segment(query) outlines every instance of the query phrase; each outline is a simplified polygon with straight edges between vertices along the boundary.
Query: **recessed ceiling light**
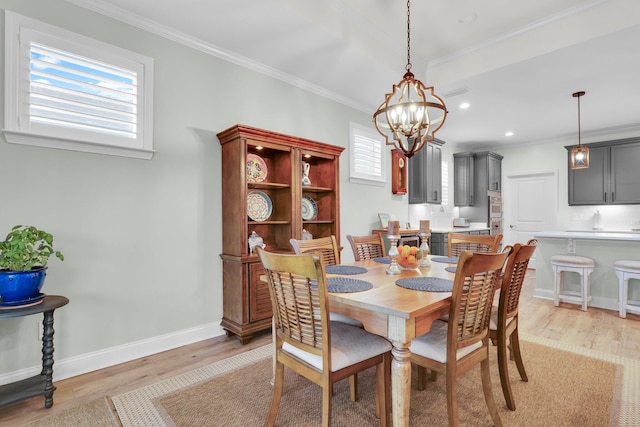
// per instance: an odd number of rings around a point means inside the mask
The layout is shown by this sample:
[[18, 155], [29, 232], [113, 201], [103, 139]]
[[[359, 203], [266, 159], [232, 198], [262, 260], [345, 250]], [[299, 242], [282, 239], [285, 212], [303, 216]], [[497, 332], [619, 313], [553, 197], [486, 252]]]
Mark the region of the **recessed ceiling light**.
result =
[[510, 131], [507, 131], [505, 134], [505, 136], [510, 137], [514, 135], [514, 132]]
[[461, 109], [466, 109], [470, 107], [470, 104], [468, 102], [464, 102], [459, 105], [460, 110]]

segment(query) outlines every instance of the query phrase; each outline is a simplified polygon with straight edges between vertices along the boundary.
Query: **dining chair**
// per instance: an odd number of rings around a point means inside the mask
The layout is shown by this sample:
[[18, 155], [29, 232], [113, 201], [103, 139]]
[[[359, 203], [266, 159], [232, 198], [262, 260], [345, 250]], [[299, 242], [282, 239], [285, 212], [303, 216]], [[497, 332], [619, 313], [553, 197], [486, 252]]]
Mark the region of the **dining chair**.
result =
[[[291, 238], [290, 243], [294, 251], [297, 255], [308, 253], [312, 253], [317, 255], [322, 258], [323, 264], [325, 267], [329, 265], [336, 265], [340, 263], [340, 255], [334, 234], [326, 237], [311, 239], [299, 240]], [[330, 320], [333, 322], [340, 322], [364, 329], [363, 323], [356, 319], [334, 312], [330, 312]], [[357, 375], [354, 374], [349, 380], [350, 384], [351, 400], [357, 401], [358, 387]]]
[[350, 244], [352, 249], [355, 261], [378, 258], [386, 256], [384, 243], [383, 243], [381, 235], [376, 233], [376, 234], [361, 236], [357, 236], [347, 235], [346, 237]]
[[522, 381], [528, 381], [522, 358], [519, 344], [518, 325], [519, 300], [529, 262], [537, 246], [537, 240], [531, 238], [526, 245], [515, 244], [507, 261], [501, 286], [498, 306], [493, 306], [491, 316], [489, 332], [489, 337], [497, 346], [498, 364], [502, 389], [507, 406], [510, 410], [515, 410], [516, 406], [511, 387], [508, 370], [507, 347], [510, 347], [511, 358], [515, 362]]
[[470, 251], [476, 253], [495, 253], [499, 251], [503, 235], [502, 234], [492, 235], [472, 235], [465, 233], [458, 233], [448, 232], [448, 257], [458, 257], [463, 251]]
[[456, 270], [453, 286], [448, 322], [434, 322], [429, 332], [414, 339], [410, 346], [411, 362], [418, 365], [419, 382], [417, 387], [424, 390], [425, 382], [425, 368], [437, 373], [445, 374], [448, 420], [450, 426], [459, 426], [457, 394], [457, 378], [479, 363], [481, 367], [481, 379], [485, 401], [492, 419], [496, 426], [502, 425], [492, 393], [489, 360], [489, 324], [493, 297], [502, 275], [502, 269], [511, 250], [510, 246], [500, 253], [490, 254], [474, 253], [466, 251], [461, 254]]
[[322, 259], [312, 254], [293, 255], [271, 253], [257, 247], [257, 252], [264, 267], [270, 293], [274, 316], [275, 374], [271, 406], [265, 425], [274, 426], [282, 394], [285, 366], [322, 387], [322, 426], [331, 426], [332, 392], [333, 384], [358, 372], [376, 366], [376, 413], [382, 426], [390, 425], [390, 394], [391, 344], [385, 339], [359, 328], [342, 323], [330, 321], [326, 279]]
[[325, 265], [336, 265], [340, 263], [340, 255], [334, 234], [329, 236], [320, 238], [304, 240], [290, 239], [290, 242], [296, 254], [299, 254], [311, 252], [319, 254], [323, 260]]

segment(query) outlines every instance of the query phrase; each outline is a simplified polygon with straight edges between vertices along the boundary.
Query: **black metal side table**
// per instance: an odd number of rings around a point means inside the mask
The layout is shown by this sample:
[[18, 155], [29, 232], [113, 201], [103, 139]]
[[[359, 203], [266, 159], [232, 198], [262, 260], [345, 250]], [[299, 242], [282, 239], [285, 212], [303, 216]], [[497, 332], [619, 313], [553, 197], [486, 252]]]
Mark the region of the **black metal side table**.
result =
[[54, 331], [53, 324], [53, 312], [58, 308], [68, 304], [69, 300], [65, 296], [46, 295], [41, 303], [29, 306], [0, 309], [0, 319], [21, 317], [40, 313], [44, 313], [43, 325], [42, 370], [40, 374], [17, 382], [0, 386], [0, 407], [35, 396], [44, 395], [46, 408], [50, 408], [53, 404], [53, 393], [56, 388], [52, 382], [54, 361], [53, 356], [54, 351], [53, 340]]

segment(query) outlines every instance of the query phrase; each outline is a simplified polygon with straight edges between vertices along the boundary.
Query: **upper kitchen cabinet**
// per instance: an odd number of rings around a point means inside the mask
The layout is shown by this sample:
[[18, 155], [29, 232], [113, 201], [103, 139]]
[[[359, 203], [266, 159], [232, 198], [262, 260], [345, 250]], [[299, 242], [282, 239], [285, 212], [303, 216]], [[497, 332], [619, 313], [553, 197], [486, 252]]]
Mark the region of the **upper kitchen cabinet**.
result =
[[436, 204], [440, 204], [442, 200], [442, 180], [441, 176], [442, 146], [445, 142], [437, 139], [428, 143], [409, 160], [409, 203], [414, 204], [429, 203]]
[[638, 166], [640, 159], [640, 137], [620, 140], [609, 141], [587, 145], [589, 149], [589, 167], [585, 169], [579, 169], [573, 170], [568, 167], [568, 189], [569, 205], [636, 204], [640, 204], [640, 186], [636, 183], [640, 182], [640, 170]]
[[465, 152], [454, 154], [454, 200], [455, 206], [478, 206], [487, 203], [487, 191], [501, 191], [501, 163], [504, 156], [491, 152], [482, 152], [476, 153]]
[[[490, 152], [474, 153], [474, 160], [476, 188], [484, 189], [494, 191], [501, 191], [501, 163], [504, 156]], [[478, 184], [477, 180], [483, 181]]]
[[473, 206], [474, 202], [474, 160], [473, 153], [469, 152], [464, 152], [462, 153], [456, 153], [453, 155], [454, 159], [454, 206]]

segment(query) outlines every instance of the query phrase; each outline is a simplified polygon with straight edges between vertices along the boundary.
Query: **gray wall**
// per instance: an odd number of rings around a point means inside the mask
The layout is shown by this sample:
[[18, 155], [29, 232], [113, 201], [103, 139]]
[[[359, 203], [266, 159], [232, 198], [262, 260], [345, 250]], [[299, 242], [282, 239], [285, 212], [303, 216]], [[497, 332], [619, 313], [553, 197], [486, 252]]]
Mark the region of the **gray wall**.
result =
[[[56, 247], [65, 253], [65, 261], [52, 260], [43, 293], [66, 295], [72, 302], [55, 313], [55, 353], [57, 366], [70, 358], [78, 362], [106, 351], [209, 325], [210, 334], [220, 333], [218, 324], [222, 316], [221, 225], [221, 201], [224, 190], [220, 185], [221, 156], [217, 133], [235, 124], [240, 123], [348, 147], [350, 121], [369, 126], [372, 112], [361, 112], [144, 31], [59, 0], [0, 0], [4, 38], [4, 8], [12, 11], [155, 58], [155, 157], [150, 161], [16, 145], [0, 141], [0, 235], [5, 235], [14, 224], [31, 224], [53, 233]], [[341, 200], [343, 253], [345, 260], [353, 259], [344, 235], [368, 233], [380, 212], [407, 212], [406, 196], [392, 196], [389, 182], [384, 188], [352, 184], [348, 180], [348, 149], [341, 157]], [[39, 316], [0, 321], [0, 375], [38, 366], [41, 358], [38, 330]]]

